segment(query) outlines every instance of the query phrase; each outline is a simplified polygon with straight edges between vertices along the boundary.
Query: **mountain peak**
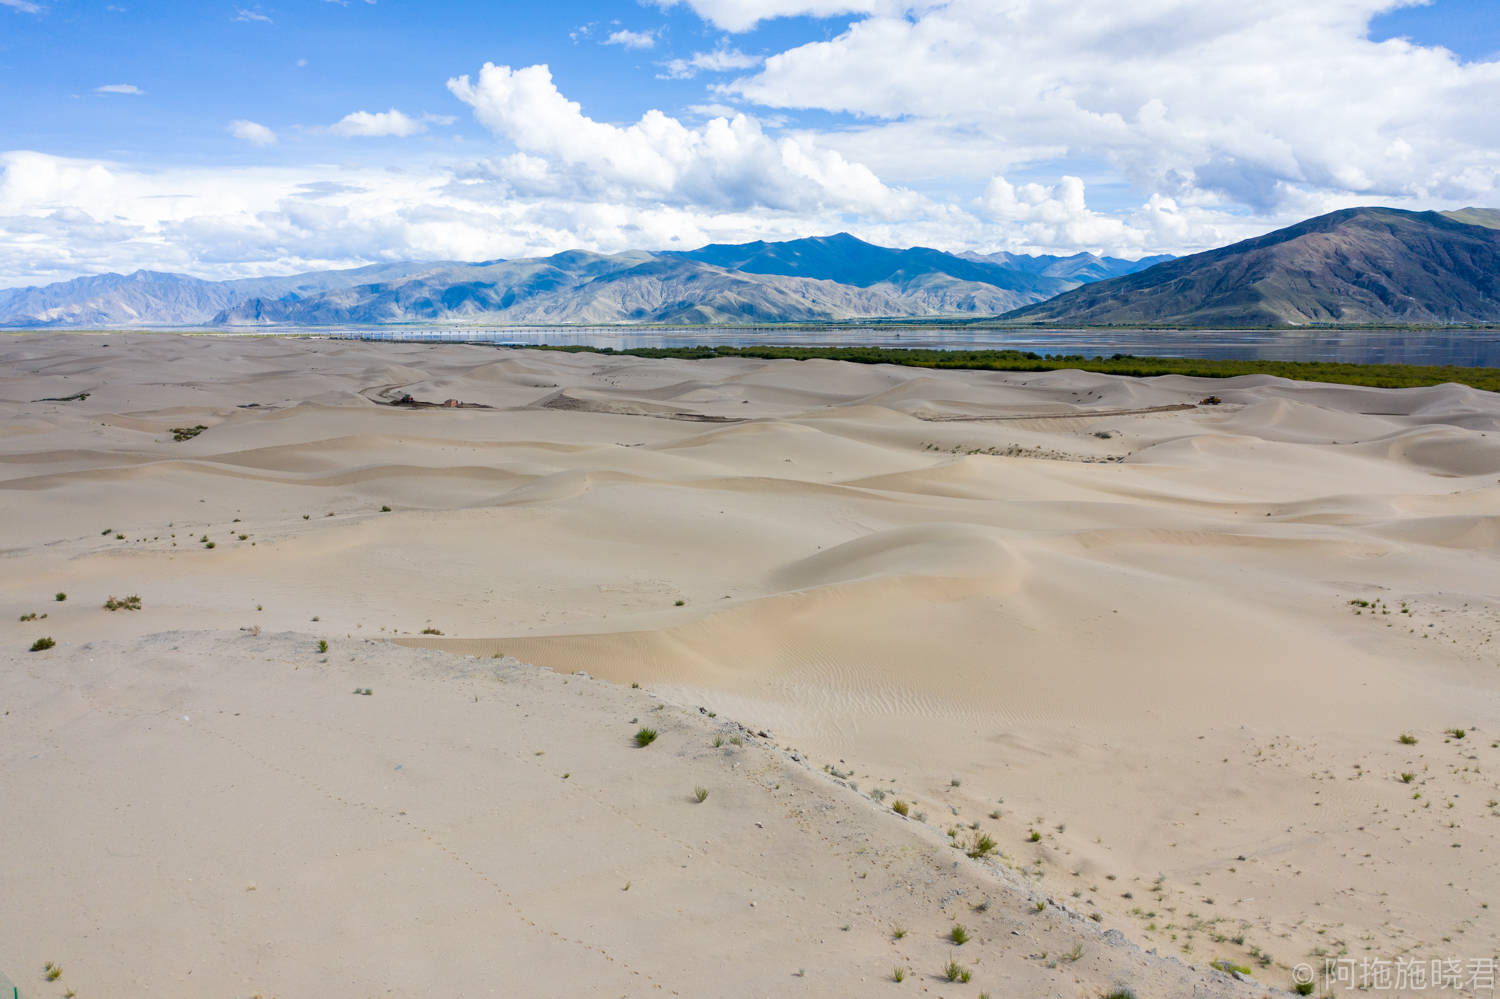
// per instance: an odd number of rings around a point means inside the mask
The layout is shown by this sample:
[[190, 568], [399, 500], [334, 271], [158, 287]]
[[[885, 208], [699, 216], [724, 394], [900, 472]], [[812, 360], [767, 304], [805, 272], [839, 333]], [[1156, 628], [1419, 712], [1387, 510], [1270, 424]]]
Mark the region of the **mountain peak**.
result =
[[1321, 323], [1471, 323], [1500, 321], [1500, 231], [1467, 224], [1440, 213], [1364, 206], [1332, 212], [1253, 239], [1163, 263], [1138, 273], [1081, 287], [1044, 303], [1021, 308], [1005, 318], [1085, 325], [1248, 326], [1296, 326]]

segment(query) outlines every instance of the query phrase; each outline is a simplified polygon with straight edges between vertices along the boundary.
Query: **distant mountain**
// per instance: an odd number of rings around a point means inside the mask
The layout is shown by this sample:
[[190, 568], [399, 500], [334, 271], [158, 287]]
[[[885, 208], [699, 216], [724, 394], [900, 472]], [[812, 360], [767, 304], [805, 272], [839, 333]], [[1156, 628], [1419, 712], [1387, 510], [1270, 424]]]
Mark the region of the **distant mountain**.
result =
[[1500, 230], [1469, 224], [1436, 212], [1421, 213], [1381, 208], [1356, 208], [1333, 213], [1230, 246], [1161, 263], [1134, 274], [1089, 284], [1044, 302], [1015, 310], [1003, 318], [1045, 323], [1089, 325], [1161, 325], [1191, 327], [1299, 326], [1314, 323], [1467, 323], [1500, 321]]
[[1144, 257], [1137, 260], [1101, 256], [1085, 252], [1067, 256], [1017, 254], [1001, 251], [986, 255], [971, 253], [961, 254], [968, 259], [988, 262], [1042, 276], [1060, 278], [1088, 283], [1133, 273], [1174, 258], [1167, 254]]
[[1441, 212], [1443, 215], [1458, 222], [1495, 229], [1500, 229], [1500, 209], [1469, 207], [1457, 210]]
[[45, 287], [0, 291], [0, 326], [314, 325], [452, 321], [548, 323], [660, 322], [673, 324], [816, 321], [888, 317], [989, 316], [1048, 298], [1092, 280], [1148, 265], [1159, 257], [1137, 262], [1093, 256], [957, 255], [927, 248], [895, 249], [873, 245], [845, 234], [772, 243], [714, 244], [690, 251], [598, 254], [574, 250], [548, 257], [474, 263], [402, 263], [286, 277], [217, 282], [153, 272], [85, 278]]
[[179, 274], [140, 270], [128, 275], [104, 274], [44, 286], [0, 290], [0, 325], [37, 327], [56, 326], [72, 328], [171, 325], [198, 325], [249, 297], [298, 298], [369, 281], [394, 278], [452, 264], [407, 262], [333, 271], [323, 271], [285, 277], [255, 278], [213, 282]]

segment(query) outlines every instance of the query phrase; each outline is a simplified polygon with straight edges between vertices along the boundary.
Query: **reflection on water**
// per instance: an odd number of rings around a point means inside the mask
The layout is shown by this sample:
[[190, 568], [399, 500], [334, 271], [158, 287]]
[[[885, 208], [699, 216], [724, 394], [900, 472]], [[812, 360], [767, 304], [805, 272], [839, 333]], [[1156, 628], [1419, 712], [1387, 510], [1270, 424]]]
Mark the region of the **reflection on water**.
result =
[[801, 346], [880, 346], [954, 350], [975, 349], [1013, 349], [1047, 355], [1109, 355], [1117, 353], [1153, 356], [1500, 367], [1500, 332], [1459, 329], [1414, 332], [1322, 329], [1303, 331], [1242, 331], [1006, 329], [992, 330], [935, 326], [895, 328], [874, 326], [738, 329], [719, 328], [633, 329], [614, 327], [497, 327], [478, 329], [344, 329], [333, 335], [364, 339], [515, 344], [580, 345], [621, 349], [648, 347], [797, 345]]

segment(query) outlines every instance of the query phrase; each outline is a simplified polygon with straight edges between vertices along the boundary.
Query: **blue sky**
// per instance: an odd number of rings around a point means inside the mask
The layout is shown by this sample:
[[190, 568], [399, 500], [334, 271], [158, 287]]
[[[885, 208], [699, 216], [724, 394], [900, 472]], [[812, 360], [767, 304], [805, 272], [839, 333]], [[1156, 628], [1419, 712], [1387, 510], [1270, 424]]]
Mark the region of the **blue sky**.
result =
[[408, 0], [279, 0], [263, 3], [0, 0], [0, 287], [145, 266], [217, 277], [410, 258], [495, 258], [581, 247], [610, 251], [849, 230], [880, 243], [980, 250], [1100, 251], [1129, 256], [1204, 248], [1349, 204], [1380, 203], [1420, 209], [1500, 202], [1500, 30], [1491, 1], [1257, 0], [692, 0], [655, 3], [413, 3]]

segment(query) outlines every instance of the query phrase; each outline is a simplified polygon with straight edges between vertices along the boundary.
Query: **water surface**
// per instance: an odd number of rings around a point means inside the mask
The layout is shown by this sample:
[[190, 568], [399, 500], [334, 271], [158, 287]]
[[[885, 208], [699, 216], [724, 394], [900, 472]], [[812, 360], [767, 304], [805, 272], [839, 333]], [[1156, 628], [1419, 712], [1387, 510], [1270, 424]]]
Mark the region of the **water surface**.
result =
[[332, 335], [365, 339], [529, 345], [578, 345], [624, 349], [649, 347], [732, 346], [877, 346], [952, 350], [1009, 349], [1048, 355], [1106, 356], [1118, 353], [1150, 356], [1500, 367], [1500, 331], [1463, 329], [1411, 331], [1355, 330], [1156, 330], [978, 329], [937, 326], [908, 327], [726, 328], [516, 327], [498, 326], [472, 329], [342, 329]]

